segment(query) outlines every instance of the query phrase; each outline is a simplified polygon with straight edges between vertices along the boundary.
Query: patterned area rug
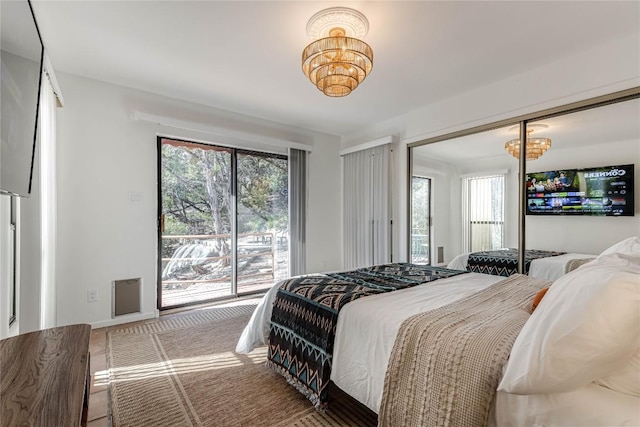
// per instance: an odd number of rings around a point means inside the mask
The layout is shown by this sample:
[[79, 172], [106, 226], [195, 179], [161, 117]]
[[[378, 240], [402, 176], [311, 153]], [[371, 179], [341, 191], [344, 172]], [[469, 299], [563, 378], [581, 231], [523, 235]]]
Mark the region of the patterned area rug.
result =
[[266, 347], [260, 348], [249, 354], [242, 355], [234, 352], [235, 346], [257, 303], [254, 299], [144, 323], [137, 326], [110, 331], [107, 335], [107, 354], [112, 422], [113, 426], [159, 427], [198, 426], [232, 427], [237, 426], [364, 426], [376, 426], [377, 416], [336, 388], [331, 390], [329, 409], [324, 413], [317, 412], [309, 401], [285, 381], [282, 377], [266, 367]]

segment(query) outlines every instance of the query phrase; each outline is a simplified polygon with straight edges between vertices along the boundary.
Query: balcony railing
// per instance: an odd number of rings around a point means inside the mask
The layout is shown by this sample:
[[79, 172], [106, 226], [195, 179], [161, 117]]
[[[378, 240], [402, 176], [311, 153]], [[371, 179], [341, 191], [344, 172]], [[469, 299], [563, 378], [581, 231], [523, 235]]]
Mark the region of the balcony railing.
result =
[[[172, 257], [163, 257], [163, 284], [210, 283], [231, 281], [231, 254], [201, 256], [205, 253], [210, 253], [225, 247], [224, 243], [211, 245], [210, 242], [217, 240], [227, 241], [232, 237], [229, 233], [219, 235], [168, 235], [162, 236], [164, 254], [166, 246], [175, 246]], [[267, 258], [268, 262], [260, 262], [259, 271], [246, 273], [238, 272], [238, 281], [249, 278], [269, 276], [271, 280], [275, 279], [275, 256], [276, 232], [260, 232], [258, 233], [243, 233], [238, 235], [238, 252], [237, 257], [239, 265], [243, 260], [262, 258]], [[183, 253], [188, 256], [176, 256], [177, 253]], [[280, 239], [281, 243], [286, 237], [281, 235]], [[207, 265], [214, 268], [207, 269]], [[212, 265], [218, 261], [218, 265]]]
[[429, 263], [429, 236], [425, 230], [419, 229], [414, 229], [411, 235], [411, 262], [416, 263]]
[[[161, 305], [165, 308], [206, 301], [230, 296], [232, 291], [231, 287], [232, 277], [231, 237], [228, 233], [219, 235], [170, 235], [162, 236], [162, 280], [161, 284], [162, 290]], [[258, 292], [288, 277], [288, 232], [270, 232], [244, 233], [238, 235], [238, 262], [237, 293], [242, 294]]]

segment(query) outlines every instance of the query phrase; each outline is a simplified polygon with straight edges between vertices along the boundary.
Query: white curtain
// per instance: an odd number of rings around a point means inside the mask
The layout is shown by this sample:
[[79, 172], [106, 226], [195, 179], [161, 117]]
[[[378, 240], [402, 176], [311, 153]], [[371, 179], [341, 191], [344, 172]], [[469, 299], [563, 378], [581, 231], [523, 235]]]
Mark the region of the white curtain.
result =
[[344, 267], [348, 269], [371, 265], [387, 263], [391, 261], [390, 237], [391, 229], [391, 218], [389, 200], [389, 187], [391, 158], [392, 152], [390, 143], [380, 146], [343, 155], [344, 199]]
[[463, 178], [463, 248], [473, 252], [499, 249], [504, 246], [504, 207], [505, 177], [503, 173], [481, 176], [472, 176]]
[[44, 73], [42, 81], [38, 128], [39, 128], [40, 157], [41, 225], [41, 282], [40, 317], [40, 327], [43, 329], [57, 326], [56, 313], [56, 277], [55, 260], [57, 207], [56, 190], [56, 114], [57, 98], [47, 72]]
[[306, 273], [306, 237], [307, 177], [307, 151], [289, 148], [289, 162], [288, 166], [289, 172], [289, 222], [290, 226], [289, 241], [289, 245], [290, 275], [298, 275]]

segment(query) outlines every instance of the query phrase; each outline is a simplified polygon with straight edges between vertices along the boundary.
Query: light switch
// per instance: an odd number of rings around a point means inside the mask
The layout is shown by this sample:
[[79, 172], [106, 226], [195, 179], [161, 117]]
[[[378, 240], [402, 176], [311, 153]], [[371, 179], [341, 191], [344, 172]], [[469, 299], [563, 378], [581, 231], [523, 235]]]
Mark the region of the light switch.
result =
[[139, 192], [138, 192], [133, 191], [129, 192], [129, 200], [132, 202], [140, 202], [142, 199], [142, 194]]

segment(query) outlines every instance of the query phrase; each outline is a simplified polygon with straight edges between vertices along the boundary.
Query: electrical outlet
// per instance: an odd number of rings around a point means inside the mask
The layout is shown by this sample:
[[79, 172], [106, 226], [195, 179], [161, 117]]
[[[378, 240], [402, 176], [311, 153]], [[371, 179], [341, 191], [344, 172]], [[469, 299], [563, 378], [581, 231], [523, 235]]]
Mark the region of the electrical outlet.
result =
[[98, 300], [97, 290], [95, 289], [89, 289], [91, 290], [87, 290], [87, 302], [91, 303], [93, 302], [97, 302]]

